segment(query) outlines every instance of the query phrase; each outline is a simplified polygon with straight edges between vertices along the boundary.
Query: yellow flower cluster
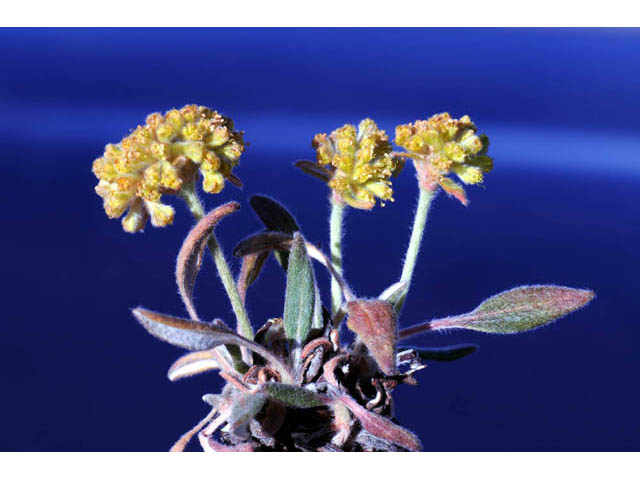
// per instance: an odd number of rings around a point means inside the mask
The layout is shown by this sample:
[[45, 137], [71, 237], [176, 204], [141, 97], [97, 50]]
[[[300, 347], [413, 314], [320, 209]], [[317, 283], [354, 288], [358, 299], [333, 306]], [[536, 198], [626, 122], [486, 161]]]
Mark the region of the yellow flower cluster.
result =
[[355, 208], [370, 209], [376, 204], [376, 198], [393, 201], [391, 183], [389, 179], [399, 166], [391, 154], [391, 146], [385, 132], [379, 129], [372, 119], [363, 119], [357, 128], [349, 123], [329, 134], [317, 134], [314, 138], [312, 144], [317, 153], [317, 164], [329, 170], [331, 177], [328, 184], [333, 190], [338, 199]]
[[446, 191], [455, 196], [463, 203], [468, 203], [462, 186], [445, 176], [453, 172], [466, 184], [476, 184], [483, 181], [483, 174], [490, 171], [494, 165], [492, 159], [486, 155], [488, 147], [488, 138], [484, 135], [476, 135], [477, 128], [466, 115], [459, 119], [454, 119], [447, 113], [441, 113], [433, 116], [427, 120], [419, 120], [412, 124], [401, 125], [396, 128], [395, 143], [403, 147], [409, 152], [407, 156], [413, 159], [419, 174], [420, 183], [422, 188], [433, 190], [439, 185]]
[[218, 193], [223, 189], [225, 178], [237, 181], [231, 173], [244, 149], [242, 132], [233, 131], [233, 121], [203, 106], [188, 105], [180, 109], [169, 110], [164, 116], [159, 113], [153, 113], [147, 117], [145, 125], [139, 126], [118, 144], [110, 144], [106, 146], [104, 155], [93, 162], [93, 172], [100, 181], [94, 190], [103, 198], [105, 211], [110, 218], [118, 218], [129, 209], [122, 222], [125, 231], [134, 232], [142, 230], [149, 216], [154, 226], [165, 226], [173, 222], [174, 212], [173, 207], [161, 203], [161, 194], [177, 194], [186, 183], [195, 181], [198, 169], [203, 177], [203, 189], [210, 193]]

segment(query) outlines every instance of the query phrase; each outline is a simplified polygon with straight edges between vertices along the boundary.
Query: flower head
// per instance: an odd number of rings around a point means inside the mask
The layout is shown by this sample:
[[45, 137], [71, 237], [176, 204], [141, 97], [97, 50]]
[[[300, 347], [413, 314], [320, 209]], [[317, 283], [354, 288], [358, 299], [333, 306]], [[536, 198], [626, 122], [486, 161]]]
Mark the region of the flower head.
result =
[[188, 105], [180, 109], [169, 110], [164, 116], [159, 113], [149, 114], [144, 125], [139, 126], [119, 143], [106, 145], [104, 155], [93, 162], [93, 172], [100, 181], [94, 190], [103, 198], [105, 211], [110, 218], [118, 218], [128, 211], [122, 222], [125, 232], [142, 231], [149, 216], [154, 227], [165, 226], [173, 222], [174, 212], [173, 207], [161, 203], [161, 194], [178, 194], [185, 184], [194, 181], [199, 170], [203, 177], [203, 189], [210, 193], [218, 193], [223, 189], [225, 179], [238, 182], [232, 173], [244, 148], [242, 132], [234, 131], [232, 120], [202, 106]]
[[460, 200], [463, 204], [467, 203], [465, 192], [461, 185], [445, 176], [453, 172], [466, 184], [477, 184], [483, 182], [483, 175], [493, 168], [493, 160], [485, 154], [488, 148], [488, 138], [484, 135], [476, 135], [477, 128], [466, 115], [459, 119], [454, 119], [447, 113], [441, 113], [433, 116], [427, 120], [419, 120], [412, 124], [401, 125], [396, 128], [395, 143], [405, 148], [408, 152], [408, 157], [412, 158], [417, 169], [421, 187], [433, 191], [439, 186]]
[[330, 188], [332, 188], [337, 199], [355, 208], [370, 209], [376, 204], [376, 199], [393, 201], [390, 177], [398, 169], [398, 162], [391, 156], [391, 146], [385, 132], [379, 129], [372, 119], [363, 119], [356, 129], [351, 123], [335, 130], [329, 135], [323, 133], [315, 136], [312, 143], [317, 153], [317, 163], [315, 173], [312, 169], [308, 172], [318, 176], [323, 176], [318, 170], [324, 171]]

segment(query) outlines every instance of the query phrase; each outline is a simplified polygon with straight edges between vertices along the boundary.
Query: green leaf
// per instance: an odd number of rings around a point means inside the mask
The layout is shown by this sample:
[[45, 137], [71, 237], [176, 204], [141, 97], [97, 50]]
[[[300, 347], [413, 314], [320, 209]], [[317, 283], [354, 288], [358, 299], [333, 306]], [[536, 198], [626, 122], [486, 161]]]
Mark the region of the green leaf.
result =
[[453, 328], [461, 328], [490, 333], [511, 334], [527, 331], [543, 326], [576, 310], [583, 307], [593, 299], [595, 295], [593, 291], [548, 285], [538, 285], [515, 288], [491, 297], [483, 302], [473, 311], [467, 314], [433, 321], [429, 324], [431, 330], [439, 330]]
[[312, 268], [303, 237], [299, 233], [295, 233], [290, 253], [287, 277], [283, 322], [287, 338], [293, 342], [296, 348], [301, 346], [305, 341], [310, 330], [314, 311], [315, 297], [315, 281]]
[[328, 399], [303, 387], [273, 382], [268, 382], [262, 387], [262, 391], [270, 398], [290, 407], [297, 408], [314, 408], [328, 404]]
[[460, 359], [472, 353], [479, 348], [478, 346], [473, 344], [463, 344], [459, 345], [454, 345], [442, 347], [434, 347], [428, 348], [408, 346], [402, 346], [401, 349], [412, 349], [418, 356], [422, 360], [445, 361], [452, 361]]
[[[281, 204], [275, 200], [265, 196], [259, 195], [253, 195], [250, 199], [250, 205], [268, 230], [290, 234], [299, 231], [299, 227], [293, 215]], [[285, 271], [288, 269], [288, 262], [289, 252], [283, 251], [275, 251], [274, 255]]]

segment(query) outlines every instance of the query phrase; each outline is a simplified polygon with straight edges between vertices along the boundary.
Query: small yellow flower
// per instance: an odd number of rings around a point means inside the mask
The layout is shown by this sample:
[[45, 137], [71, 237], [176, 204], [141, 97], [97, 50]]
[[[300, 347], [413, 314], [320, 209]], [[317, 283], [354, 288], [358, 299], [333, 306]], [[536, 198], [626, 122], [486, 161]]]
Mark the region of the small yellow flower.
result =
[[329, 134], [317, 134], [314, 138], [312, 144], [317, 153], [317, 166], [307, 165], [311, 162], [299, 162], [299, 166], [309, 173], [321, 178], [325, 177], [338, 200], [358, 209], [371, 209], [376, 203], [376, 197], [382, 202], [388, 200], [393, 201], [390, 177], [397, 169], [400, 163], [391, 156], [391, 146], [385, 132], [379, 129], [372, 119], [363, 119], [357, 128], [349, 123]]
[[467, 201], [463, 186], [445, 176], [452, 173], [456, 174], [464, 184], [477, 184], [482, 182], [484, 174], [493, 168], [493, 160], [486, 154], [488, 147], [488, 138], [484, 135], [476, 135], [477, 128], [466, 115], [459, 119], [454, 119], [447, 113], [442, 113], [433, 116], [427, 120], [419, 120], [413, 123], [396, 127], [395, 143], [409, 151], [407, 156], [413, 159], [417, 170], [421, 188], [433, 191], [439, 186], [466, 205]]
[[125, 232], [136, 232], [143, 229], [149, 216], [154, 227], [165, 226], [172, 223], [174, 215], [173, 207], [160, 202], [162, 194], [178, 194], [184, 184], [195, 181], [198, 169], [203, 177], [203, 189], [209, 193], [218, 193], [223, 189], [225, 178], [235, 183], [239, 182], [231, 173], [244, 149], [242, 132], [234, 131], [232, 120], [202, 106], [188, 105], [179, 110], [171, 110], [164, 115], [153, 113], [147, 117], [145, 125], [139, 126], [118, 144], [110, 144], [106, 146], [104, 155], [93, 162], [93, 172], [100, 181], [94, 190], [103, 198], [105, 211], [110, 218], [118, 218], [128, 211], [122, 222]]

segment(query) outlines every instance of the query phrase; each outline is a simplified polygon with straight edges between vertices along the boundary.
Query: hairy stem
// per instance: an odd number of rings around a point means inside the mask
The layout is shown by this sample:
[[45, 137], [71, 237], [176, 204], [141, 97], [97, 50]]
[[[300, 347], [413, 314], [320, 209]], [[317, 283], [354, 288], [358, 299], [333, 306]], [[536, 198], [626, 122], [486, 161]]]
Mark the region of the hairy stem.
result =
[[[208, 241], [208, 247], [211, 253], [219, 276], [221, 280], [231, 304], [233, 310], [236, 317], [238, 333], [247, 338], [252, 340], [255, 336], [245, 308], [239, 293], [233, 276], [215, 235], [215, 230], [212, 232]], [[204, 208], [198, 196], [194, 184], [188, 186], [184, 186], [181, 192], [182, 196], [195, 219], [199, 221], [205, 214]]]
[[427, 215], [432, 201], [436, 193], [420, 188], [419, 198], [412, 229], [408, 248], [406, 253], [400, 281], [406, 283], [406, 288], [405, 292], [398, 300], [395, 306], [397, 314], [401, 311], [408, 292], [419, 252], [427, 219]]
[[[330, 246], [331, 264], [338, 274], [342, 275], [342, 250], [341, 246], [342, 240], [342, 226], [345, 206], [333, 199], [331, 201], [330, 228]], [[333, 316], [340, 308], [342, 304], [342, 288], [336, 279], [332, 277], [331, 284], [331, 312]]]

